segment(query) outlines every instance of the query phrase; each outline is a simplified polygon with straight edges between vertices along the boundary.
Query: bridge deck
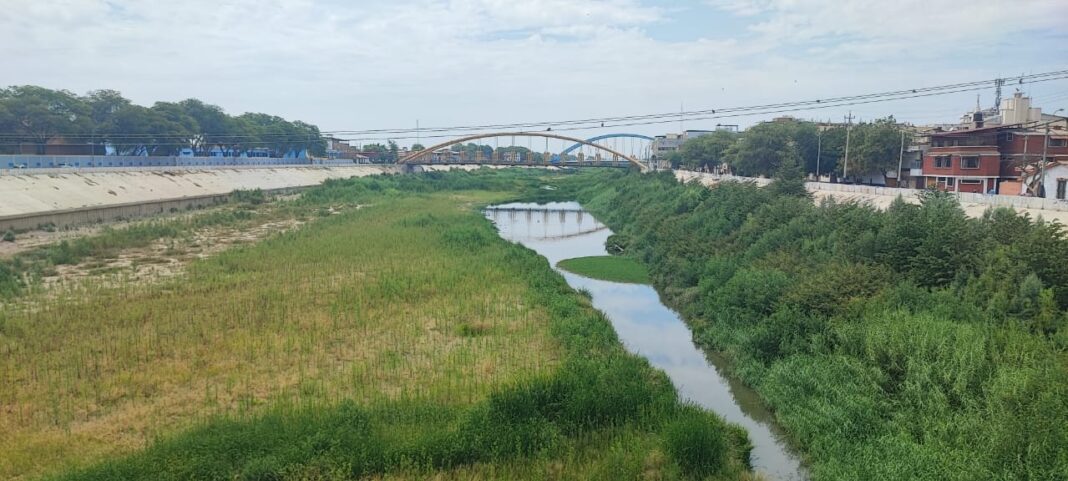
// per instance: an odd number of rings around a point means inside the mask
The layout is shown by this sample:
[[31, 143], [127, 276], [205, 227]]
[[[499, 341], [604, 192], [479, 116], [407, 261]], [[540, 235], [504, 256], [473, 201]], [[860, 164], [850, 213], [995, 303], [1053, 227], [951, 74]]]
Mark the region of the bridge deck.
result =
[[435, 161], [418, 159], [406, 162], [409, 165], [471, 165], [516, 166], [549, 167], [593, 167], [616, 168], [628, 168], [632, 163], [626, 160], [614, 161], [551, 162], [495, 161], [489, 160], [479, 161], [475, 160], [453, 161]]

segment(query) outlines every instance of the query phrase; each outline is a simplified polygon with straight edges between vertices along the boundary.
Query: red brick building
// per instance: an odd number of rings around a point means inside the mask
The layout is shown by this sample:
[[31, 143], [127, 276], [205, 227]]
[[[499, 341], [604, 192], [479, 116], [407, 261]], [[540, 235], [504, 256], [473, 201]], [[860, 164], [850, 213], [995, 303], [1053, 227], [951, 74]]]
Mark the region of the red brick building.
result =
[[924, 156], [922, 170], [927, 187], [958, 192], [983, 193], [995, 188], [1001, 175], [1001, 155], [998, 144], [998, 127], [981, 129], [930, 133], [930, 147]]
[[1037, 128], [1015, 125], [943, 132], [930, 133], [930, 147], [924, 156], [922, 170], [927, 186], [955, 192], [968, 192], [981, 193], [996, 190], [1000, 180], [1017, 181], [1025, 175], [1024, 166], [1037, 164], [1041, 161], [1044, 149], [1048, 163], [1068, 161], [1068, 131], [1062, 125], [1049, 125], [1048, 145], [1044, 146], [1047, 136], [1044, 124]]

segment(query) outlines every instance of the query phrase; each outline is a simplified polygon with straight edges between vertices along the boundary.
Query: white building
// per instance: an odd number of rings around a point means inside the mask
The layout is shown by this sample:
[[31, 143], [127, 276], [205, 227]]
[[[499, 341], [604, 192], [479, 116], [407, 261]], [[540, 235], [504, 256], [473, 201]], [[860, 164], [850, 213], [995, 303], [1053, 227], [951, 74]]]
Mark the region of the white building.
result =
[[656, 136], [651, 143], [651, 148], [652, 154], [658, 158], [662, 158], [667, 155], [678, 150], [685, 141], [695, 138], [713, 133], [713, 131], [703, 130], [685, 130], [682, 134], [675, 134], [672, 133]]

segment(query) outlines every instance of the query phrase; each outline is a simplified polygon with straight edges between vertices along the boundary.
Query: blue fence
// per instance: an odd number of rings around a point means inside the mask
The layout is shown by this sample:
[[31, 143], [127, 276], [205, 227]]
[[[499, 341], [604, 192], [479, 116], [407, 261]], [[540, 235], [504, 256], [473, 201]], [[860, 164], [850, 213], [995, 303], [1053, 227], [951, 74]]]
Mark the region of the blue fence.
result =
[[[299, 158], [226, 157], [179, 157], [117, 156], [59, 155], [0, 155], [0, 170], [16, 169], [81, 168], [120, 167], [169, 167], [228, 166], [310, 165], [317, 165], [324, 162]], [[329, 165], [352, 164], [353, 160], [333, 159], [325, 162]]]

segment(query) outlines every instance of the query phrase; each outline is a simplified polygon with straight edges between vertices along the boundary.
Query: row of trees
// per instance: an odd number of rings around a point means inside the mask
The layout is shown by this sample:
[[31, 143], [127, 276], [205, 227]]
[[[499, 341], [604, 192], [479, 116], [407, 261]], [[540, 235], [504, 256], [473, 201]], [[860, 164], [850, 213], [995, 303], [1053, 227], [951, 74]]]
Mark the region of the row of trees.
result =
[[29, 145], [39, 154], [45, 153], [45, 146], [51, 143], [72, 146], [82, 146], [99, 152], [104, 144], [111, 145], [119, 155], [175, 155], [187, 148], [202, 156], [216, 149], [234, 157], [255, 150], [279, 156], [304, 152], [317, 156], [325, 155], [326, 145], [317, 126], [299, 121], [288, 121], [280, 117], [259, 113], [247, 113], [237, 116], [228, 115], [222, 108], [193, 99], [176, 102], [158, 102], [150, 107], [137, 106], [114, 90], [96, 90], [82, 97], [66, 90], [55, 90], [34, 86], [16, 86], [0, 90], [0, 153], [19, 153]]
[[[807, 173], [843, 173], [847, 128], [838, 126], [822, 130], [815, 122], [790, 120], [761, 123], [741, 133], [721, 131], [688, 140], [669, 159], [673, 165], [696, 170], [712, 170], [725, 166], [737, 175], [754, 176], [770, 176], [785, 163], [801, 165]], [[849, 131], [849, 156], [848, 175], [853, 176], [868, 176], [890, 172], [897, 168], [903, 135], [907, 146], [912, 138], [893, 117], [853, 125]]]

